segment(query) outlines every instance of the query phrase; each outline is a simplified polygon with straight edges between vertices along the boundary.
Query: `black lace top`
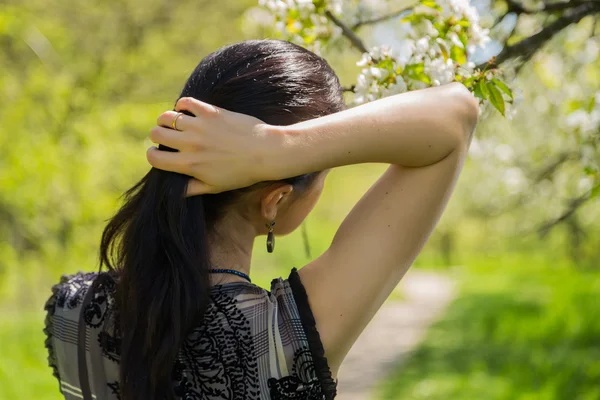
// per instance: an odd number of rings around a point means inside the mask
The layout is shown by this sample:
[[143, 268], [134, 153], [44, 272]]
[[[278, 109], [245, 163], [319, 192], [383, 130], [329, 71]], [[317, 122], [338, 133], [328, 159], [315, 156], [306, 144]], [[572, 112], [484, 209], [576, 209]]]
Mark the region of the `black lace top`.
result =
[[[332, 378], [306, 294], [295, 268], [287, 279], [273, 279], [269, 291], [247, 282], [237, 282], [214, 286], [211, 291], [211, 301], [202, 324], [191, 332], [181, 349], [172, 374], [175, 394], [182, 399], [238, 400], [289, 399], [315, 400], [334, 399], [336, 392], [336, 383]], [[45, 332], [49, 363], [59, 383], [59, 389], [66, 399], [82, 399], [82, 392], [79, 380], [77, 351], [79, 318], [83, 299], [98, 273], [79, 273], [63, 277], [52, 289], [52, 293], [45, 306], [47, 312]], [[91, 392], [96, 400], [119, 400], [118, 368], [120, 356], [119, 336], [115, 324], [115, 280], [103, 278], [83, 312], [85, 322], [86, 356]]]

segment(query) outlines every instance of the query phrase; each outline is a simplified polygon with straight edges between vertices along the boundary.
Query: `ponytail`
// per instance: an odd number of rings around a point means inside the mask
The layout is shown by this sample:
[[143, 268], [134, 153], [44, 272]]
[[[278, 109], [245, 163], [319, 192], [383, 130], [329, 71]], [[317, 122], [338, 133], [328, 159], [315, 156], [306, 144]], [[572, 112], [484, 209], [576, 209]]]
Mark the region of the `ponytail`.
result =
[[159, 170], [153, 168], [142, 180], [124, 194], [125, 203], [104, 229], [101, 241], [100, 264], [119, 272], [119, 281], [117, 287], [117, 304], [122, 335], [120, 367], [120, 391], [122, 400], [149, 399], [175, 399], [171, 375], [178, 351], [190, 330], [200, 323], [209, 301], [209, 288], [206, 225], [202, 196], [185, 197], [189, 177]]

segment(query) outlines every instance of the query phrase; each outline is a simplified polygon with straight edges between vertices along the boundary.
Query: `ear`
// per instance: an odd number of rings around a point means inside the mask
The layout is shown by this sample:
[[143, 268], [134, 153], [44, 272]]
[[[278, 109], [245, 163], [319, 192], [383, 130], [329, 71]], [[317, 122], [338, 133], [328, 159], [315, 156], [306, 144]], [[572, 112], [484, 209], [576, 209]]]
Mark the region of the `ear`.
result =
[[274, 221], [280, 208], [290, 198], [293, 191], [293, 185], [282, 183], [269, 187], [261, 200], [261, 215], [268, 221]]

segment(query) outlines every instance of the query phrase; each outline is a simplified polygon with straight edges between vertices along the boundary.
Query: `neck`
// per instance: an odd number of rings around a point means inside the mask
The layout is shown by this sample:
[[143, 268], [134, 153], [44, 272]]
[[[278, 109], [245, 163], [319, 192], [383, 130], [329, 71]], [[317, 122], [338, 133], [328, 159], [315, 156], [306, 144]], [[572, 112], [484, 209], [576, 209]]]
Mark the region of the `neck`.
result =
[[[250, 275], [250, 270], [253, 243], [256, 235], [255, 229], [250, 224], [239, 221], [224, 220], [216, 225], [208, 237], [209, 243], [210, 260], [212, 268], [232, 269]], [[245, 279], [232, 274], [210, 274], [211, 283], [214, 284], [242, 281], [247, 282]]]

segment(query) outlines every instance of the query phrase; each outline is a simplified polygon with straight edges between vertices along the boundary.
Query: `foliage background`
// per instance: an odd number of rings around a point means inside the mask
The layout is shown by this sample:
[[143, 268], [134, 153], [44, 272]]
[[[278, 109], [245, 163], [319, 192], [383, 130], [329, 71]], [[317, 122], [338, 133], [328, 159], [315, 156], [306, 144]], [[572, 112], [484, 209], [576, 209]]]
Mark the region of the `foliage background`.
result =
[[[96, 269], [97, 248], [104, 223], [118, 207], [120, 194], [135, 183], [148, 169], [144, 151], [151, 144], [146, 137], [160, 111], [171, 108], [185, 79], [201, 58], [221, 45], [267, 34], [248, 21], [254, 1], [242, 0], [222, 2], [185, 0], [175, 3], [153, 0], [98, 1], [86, 4], [53, 0], [4, 0], [0, 5], [0, 284], [0, 399], [26, 398], [59, 399], [57, 384], [46, 364], [42, 331], [44, 300], [61, 274]], [[538, 228], [562, 215], [581, 184], [582, 174], [578, 165], [561, 165], [561, 171], [539, 181], [521, 180], [514, 187], [515, 162], [525, 174], [535, 175], [566, 149], [558, 128], [562, 110], [542, 103], [562, 83], [582, 78], [574, 68], [553, 72], [545, 58], [525, 65], [514, 84], [523, 90], [523, 111], [510, 121], [492, 114], [481, 122], [477, 132], [483, 146], [493, 146], [492, 152], [473, 150], [457, 189], [438, 229], [417, 261], [416, 268], [434, 268], [457, 279], [462, 290], [443, 321], [437, 324], [409, 364], [391, 374], [382, 386], [380, 398], [427, 399], [600, 399], [600, 344], [599, 271], [600, 207], [596, 199], [586, 202], [541, 239]], [[383, 169], [381, 165], [359, 165], [336, 170], [329, 177], [322, 200], [305, 224], [312, 257], [325, 250], [341, 220]], [[267, 256], [262, 239], [256, 242], [253, 277], [263, 285], [308, 261], [301, 230], [278, 241], [277, 252]], [[324, 55], [341, 77], [343, 85], [351, 85], [360, 69], [354, 65], [360, 54], [345, 45], [331, 47]], [[568, 61], [570, 54], [563, 51], [591, 21], [586, 20], [564, 32], [547, 45], [548, 53]], [[375, 43], [378, 33], [374, 28], [366, 37]]]

